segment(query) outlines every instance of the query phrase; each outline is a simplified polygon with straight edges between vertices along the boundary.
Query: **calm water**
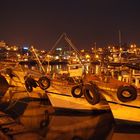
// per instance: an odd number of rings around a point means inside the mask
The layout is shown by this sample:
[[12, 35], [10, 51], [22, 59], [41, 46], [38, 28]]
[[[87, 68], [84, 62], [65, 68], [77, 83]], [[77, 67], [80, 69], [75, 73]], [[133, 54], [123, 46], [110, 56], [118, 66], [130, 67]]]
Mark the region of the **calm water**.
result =
[[[140, 132], [139, 127], [120, 125], [121, 126], [116, 125], [112, 116], [111, 112], [97, 113], [90, 115], [67, 114], [62, 114], [58, 112], [56, 114], [50, 103], [47, 99], [43, 100], [30, 98], [24, 98], [17, 101], [13, 101], [9, 103], [1, 103], [0, 106], [1, 111], [2, 111], [8, 114], [13, 117], [16, 122], [24, 127], [20, 132], [17, 132], [18, 128], [15, 127], [16, 123], [12, 125], [13, 130], [5, 132], [4, 133], [14, 140], [20, 140], [24, 139], [29, 140], [27, 139], [34, 140], [123, 140], [127, 139], [132, 140], [130, 139], [136, 140], [140, 139]], [[8, 127], [11, 125], [6, 125], [3, 127]], [[13, 133], [8, 133], [11, 132]]]

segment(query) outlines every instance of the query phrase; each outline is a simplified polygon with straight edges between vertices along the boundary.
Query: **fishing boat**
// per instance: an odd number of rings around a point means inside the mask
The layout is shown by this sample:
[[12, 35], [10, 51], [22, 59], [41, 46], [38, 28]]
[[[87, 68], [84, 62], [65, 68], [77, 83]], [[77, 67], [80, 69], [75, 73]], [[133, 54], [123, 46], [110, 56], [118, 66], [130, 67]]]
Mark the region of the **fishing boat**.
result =
[[64, 113], [65, 112], [83, 113], [86, 115], [90, 113], [91, 114], [96, 112], [97, 111], [109, 111], [110, 109], [106, 101], [105, 100], [101, 100], [98, 104], [94, 105], [89, 104], [85, 98], [84, 97], [76, 98], [69, 94], [56, 92], [55, 90], [55, 92], [51, 92], [47, 91], [46, 93], [52, 105], [56, 111], [60, 111]]
[[82, 87], [83, 89], [83, 83], [81, 77], [71, 77], [67, 75], [58, 75], [52, 80], [51, 78], [51, 85], [46, 91], [46, 93], [52, 105], [55, 109], [55, 110], [64, 111], [64, 112], [69, 111], [84, 112], [88, 113], [92, 113], [98, 110], [106, 110], [106, 111], [110, 109], [105, 99], [103, 97], [102, 99], [98, 104], [94, 105], [90, 104], [86, 99], [83, 94]]
[[83, 91], [85, 96], [89, 103], [91, 103], [91, 104], [96, 102], [97, 103], [100, 101], [99, 94], [97, 91], [98, 88], [100, 92], [104, 97], [105, 97], [109, 105], [113, 115], [117, 123], [123, 122], [124, 123], [139, 124], [140, 126], [140, 95], [136, 87], [128, 83], [115, 79], [110, 76], [105, 76], [87, 75], [85, 79], [84, 89]]
[[[40, 89], [45, 90], [50, 87], [50, 82], [49, 78], [45, 75], [43, 75], [38, 71], [33, 70], [29, 69], [28, 70], [26, 69], [22, 69], [21, 65], [19, 63], [18, 66], [6, 67], [1, 70], [0, 82], [0, 86], [3, 91], [5, 91], [10, 88], [13, 90], [17, 90], [21, 89], [29, 93], [30, 92], [32, 92], [36, 87], [37, 89], [36, 91]], [[37, 88], [38, 87], [40, 88]]]

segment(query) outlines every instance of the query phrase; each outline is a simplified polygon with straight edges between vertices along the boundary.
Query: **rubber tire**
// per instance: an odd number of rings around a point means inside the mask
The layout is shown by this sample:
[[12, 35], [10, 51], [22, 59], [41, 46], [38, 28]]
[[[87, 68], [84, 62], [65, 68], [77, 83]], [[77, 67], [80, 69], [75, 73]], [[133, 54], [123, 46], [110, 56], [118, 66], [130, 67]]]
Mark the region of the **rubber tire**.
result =
[[[137, 91], [135, 87], [131, 86], [121, 86], [118, 88], [117, 95], [118, 99], [123, 102], [127, 102], [135, 100], [137, 97]], [[124, 91], [126, 91], [130, 93], [132, 95], [129, 97], [125, 97], [123, 94]]]
[[27, 81], [25, 81], [25, 86], [28, 92], [32, 92], [33, 90], [33, 88], [31, 84]]
[[[94, 105], [100, 102], [100, 96], [98, 87], [94, 84], [90, 83], [86, 83], [88, 84], [85, 84], [83, 88], [83, 92], [84, 96], [89, 103], [93, 105]], [[91, 93], [92, 95], [93, 96], [90, 95]]]
[[35, 80], [31, 77], [29, 77], [25, 76], [24, 78], [26, 82], [27, 83], [33, 87], [36, 88], [38, 86], [36, 80]]
[[[50, 86], [50, 80], [46, 77], [45, 76], [40, 78], [39, 77], [38, 83], [40, 88], [44, 90], [48, 89]], [[43, 84], [44, 79], [47, 83], [47, 86]]]
[[[80, 98], [83, 94], [82, 87], [82, 85], [78, 85], [73, 87], [72, 86], [71, 92], [72, 96], [76, 98]], [[74, 92], [78, 89], [80, 89], [80, 93], [78, 94], [77, 94]]]
[[28, 79], [27, 79], [30, 85], [35, 88], [38, 86], [36, 82], [36, 80], [34, 80], [34, 79], [29, 77]]

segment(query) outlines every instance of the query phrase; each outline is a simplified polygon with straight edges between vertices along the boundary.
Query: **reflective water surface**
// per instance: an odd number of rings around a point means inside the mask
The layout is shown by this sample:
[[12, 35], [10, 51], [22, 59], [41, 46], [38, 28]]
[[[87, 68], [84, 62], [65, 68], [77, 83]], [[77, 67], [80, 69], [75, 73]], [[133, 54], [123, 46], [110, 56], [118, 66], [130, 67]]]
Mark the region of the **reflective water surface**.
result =
[[[95, 140], [120, 140], [120, 139], [124, 140], [129, 138], [129, 140], [133, 139], [138, 140], [136, 139], [140, 139], [140, 133], [139, 126], [135, 126], [116, 125], [112, 116], [111, 112], [98, 113], [96, 112], [95, 114], [91, 115], [71, 113], [63, 113], [63, 114], [58, 112], [56, 113], [55, 111], [48, 100], [46, 99], [23, 98], [17, 101], [10, 102], [6, 103], [1, 103], [0, 106], [0, 111], [4, 112], [12, 117], [15, 122], [10, 124], [1, 125], [1, 121], [0, 124], [0, 128], [1, 132], [3, 132], [6, 137], [5, 139], [8, 138], [15, 140], [29, 139], [32, 140]], [[4, 139], [3, 136], [0, 135], [0, 139]], [[3, 128], [11, 128], [7, 130]], [[0, 115], [0, 121], [2, 117]]]

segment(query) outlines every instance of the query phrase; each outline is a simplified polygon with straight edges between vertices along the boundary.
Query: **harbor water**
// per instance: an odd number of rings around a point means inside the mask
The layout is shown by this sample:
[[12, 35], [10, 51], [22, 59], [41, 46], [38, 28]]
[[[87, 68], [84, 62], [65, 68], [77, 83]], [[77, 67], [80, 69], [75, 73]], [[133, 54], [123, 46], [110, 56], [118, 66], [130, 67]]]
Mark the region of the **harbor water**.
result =
[[[127, 140], [129, 137], [129, 140], [138, 140], [140, 137], [140, 133], [139, 126], [128, 125], [120, 124], [116, 124], [112, 115], [111, 111], [105, 112], [96, 112], [91, 115], [83, 114], [78, 114], [74, 112], [55, 111], [47, 97], [40, 98], [26, 97], [21, 99], [8, 101], [4, 102], [4, 101], [0, 103], [0, 139], [3, 140], [3, 139], [20, 140], [24, 139], [28, 140], [86, 140]], [[21, 92], [15, 94], [22, 94]]]

